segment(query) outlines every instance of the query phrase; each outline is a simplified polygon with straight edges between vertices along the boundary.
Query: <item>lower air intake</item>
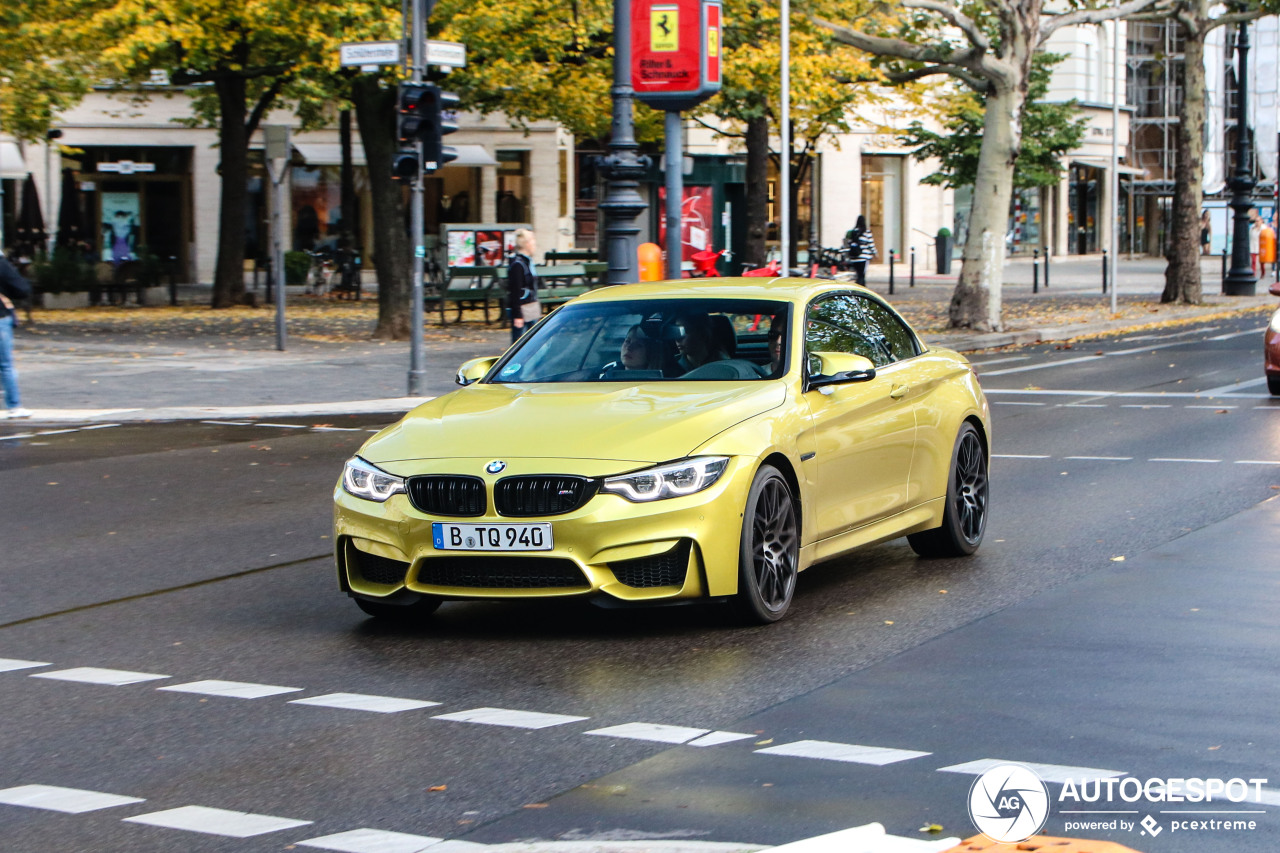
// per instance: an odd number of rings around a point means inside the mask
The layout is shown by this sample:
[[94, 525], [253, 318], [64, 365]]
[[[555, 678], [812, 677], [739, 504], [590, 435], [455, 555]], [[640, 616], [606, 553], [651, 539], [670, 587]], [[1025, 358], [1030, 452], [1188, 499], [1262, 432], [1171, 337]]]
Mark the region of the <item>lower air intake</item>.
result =
[[443, 557], [424, 560], [418, 572], [418, 583], [422, 585], [485, 589], [508, 588], [530, 589], [547, 588], [588, 588], [589, 584], [582, 572], [574, 562], [560, 558], [544, 557], [514, 557], [481, 555], [472, 557]]
[[635, 588], [646, 588], [666, 586], [683, 586], [687, 572], [690, 547], [689, 539], [684, 541], [665, 553], [637, 559], [612, 562], [608, 566], [620, 583]]

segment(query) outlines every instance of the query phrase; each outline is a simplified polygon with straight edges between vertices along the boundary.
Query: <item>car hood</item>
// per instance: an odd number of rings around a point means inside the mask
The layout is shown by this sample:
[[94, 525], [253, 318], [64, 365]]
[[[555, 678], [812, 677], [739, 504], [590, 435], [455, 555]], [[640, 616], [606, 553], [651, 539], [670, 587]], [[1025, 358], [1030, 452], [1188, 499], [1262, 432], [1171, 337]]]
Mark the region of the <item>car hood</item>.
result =
[[612, 387], [583, 383], [532, 385], [476, 384], [421, 405], [368, 442], [359, 455], [374, 464], [437, 458], [573, 458], [652, 463], [681, 458], [724, 429], [783, 404], [786, 394], [782, 381], [739, 383], [658, 383]]

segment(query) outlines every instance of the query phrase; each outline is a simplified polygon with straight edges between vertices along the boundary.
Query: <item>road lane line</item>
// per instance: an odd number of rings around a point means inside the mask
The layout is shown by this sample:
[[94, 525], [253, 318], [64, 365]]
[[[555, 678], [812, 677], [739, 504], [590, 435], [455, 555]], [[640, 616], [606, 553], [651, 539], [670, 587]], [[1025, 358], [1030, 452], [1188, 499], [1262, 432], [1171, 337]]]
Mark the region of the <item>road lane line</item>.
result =
[[1206, 396], [1213, 396], [1230, 393], [1244, 389], [1259, 386], [1267, 382], [1265, 375], [1248, 380], [1244, 380], [1210, 389], [1200, 392]]
[[[436, 837], [423, 836], [366, 828], [349, 831], [296, 842], [296, 846], [307, 847], [344, 853], [421, 853], [427, 848], [441, 843], [444, 839]], [[475, 845], [477, 849], [481, 849], [483, 845]]]
[[79, 667], [70, 669], [33, 674], [28, 677], [112, 686], [122, 686], [169, 678], [172, 676], [111, 669], [88, 667]]
[[233, 698], [253, 699], [293, 692], [300, 692], [303, 688], [286, 687], [262, 684], [217, 680], [204, 680], [158, 688], [156, 690], [197, 694]]
[[[1196, 399], [1206, 399], [1218, 397], [1260, 399], [1268, 399], [1269, 395], [1261, 393], [1232, 393], [1222, 392], [1214, 394], [1206, 391], [1171, 392], [1113, 391], [1078, 389], [1004, 388], [989, 388], [984, 385], [983, 390], [986, 395], [999, 394], [1034, 396], [1096, 397], [1104, 399], [1121, 398]], [[1258, 408], [1275, 408], [1280, 412], [1280, 407], [1261, 406]]]
[[742, 740], [754, 737], [754, 735], [722, 731], [714, 731], [709, 734], [691, 741], [685, 745], [697, 747], [709, 747]]
[[682, 744], [710, 733], [710, 730], [668, 725], [635, 722], [588, 731], [584, 734], [667, 743]]
[[590, 719], [586, 717], [484, 707], [442, 715], [437, 715], [432, 718], [452, 721], [531, 729], [540, 729]]
[[0, 803], [17, 806], [75, 814], [79, 814], [118, 806], [146, 802], [141, 798], [121, 796], [93, 791], [36, 784], [31, 784], [0, 790]]
[[1183, 408], [1190, 409], [1207, 409], [1211, 410], [1230, 409], [1237, 409], [1239, 406], [1231, 405], [1227, 405], [1187, 405]]
[[1046, 455], [1030, 455], [1008, 454], [992, 454], [993, 459], [999, 458], [1016, 459], [1048, 459], [1053, 457]]
[[939, 768], [937, 772], [945, 772], [972, 775], [980, 775], [993, 768], [1006, 764], [1016, 764], [1032, 769], [1043, 781], [1063, 783], [1069, 780], [1079, 783], [1124, 776], [1129, 772], [1094, 768], [1037, 763], [1022, 761], [1012, 761], [1004, 759], [981, 759], [975, 761]]
[[1261, 335], [1266, 331], [1266, 327], [1224, 334], [1204, 339], [1207, 341], [1220, 341], [1245, 336], [1254, 336]]
[[1064, 459], [1071, 460], [1113, 461], [1132, 461], [1133, 457], [1090, 456], [1068, 456]]
[[1152, 409], [1163, 409], [1172, 408], [1172, 404], [1121, 404], [1120, 408]]
[[7, 672], [53, 665], [47, 662], [42, 662], [14, 659], [0, 658], [0, 672]]
[[1217, 459], [1189, 458], [1151, 458], [1146, 461], [1153, 462], [1188, 463], [1196, 463], [1211, 464], [1220, 462], [1223, 460]]
[[926, 752], [812, 740], [806, 740], [755, 750], [756, 754], [778, 755], [792, 757], [809, 758], [881, 766], [930, 755]]
[[1236, 460], [1234, 464], [1251, 465], [1280, 465], [1280, 461], [1274, 460]]
[[198, 806], [186, 806], [178, 808], [126, 818], [124, 822], [141, 824], [235, 838], [246, 838], [308, 825], [313, 821], [298, 820]]
[[1037, 402], [1009, 401], [997, 400], [994, 403], [998, 405], [1011, 406], [1031, 406], [1036, 407], [1045, 406], [1045, 403]]
[[1011, 374], [1081, 363], [1105, 359], [1105, 356], [1098, 356], [1094, 355], [1036, 364], [985, 372], [980, 375], [984, 378], [994, 376]]
[[442, 705], [440, 702], [416, 700], [372, 695], [349, 693], [335, 693], [289, 701], [288, 704], [306, 705], [365, 711], [380, 713], [394, 713]]
[[983, 367], [998, 364], [1013, 362], [1030, 360], [1031, 356], [1012, 356], [1008, 357], [995, 359], [978, 362], [970, 362], [973, 367]]

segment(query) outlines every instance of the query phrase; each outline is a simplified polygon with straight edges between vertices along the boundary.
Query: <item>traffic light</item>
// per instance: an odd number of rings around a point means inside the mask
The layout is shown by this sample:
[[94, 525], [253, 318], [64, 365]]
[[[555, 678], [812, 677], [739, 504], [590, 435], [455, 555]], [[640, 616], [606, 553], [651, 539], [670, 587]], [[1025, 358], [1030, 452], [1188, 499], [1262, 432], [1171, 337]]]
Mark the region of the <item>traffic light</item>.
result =
[[433, 85], [427, 95], [424, 105], [426, 123], [422, 137], [424, 145], [423, 153], [426, 171], [433, 171], [458, 158], [457, 150], [450, 146], [443, 145], [442, 136], [458, 131], [458, 126], [453, 117], [459, 105], [459, 98], [455, 93], [444, 91]]
[[410, 146], [419, 139], [425, 139], [427, 128], [427, 118], [431, 111], [431, 106], [435, 100], [433, 91], [436, 87], [423, 83], [402, 83], [399, 88], [397, 128], [399, 143], [403, 146]]

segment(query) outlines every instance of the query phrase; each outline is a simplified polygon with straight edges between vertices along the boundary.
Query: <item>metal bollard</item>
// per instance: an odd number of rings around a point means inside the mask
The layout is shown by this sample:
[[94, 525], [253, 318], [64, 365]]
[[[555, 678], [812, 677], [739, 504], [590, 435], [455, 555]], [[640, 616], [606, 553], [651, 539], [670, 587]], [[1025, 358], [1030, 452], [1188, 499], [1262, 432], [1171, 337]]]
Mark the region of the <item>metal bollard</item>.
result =
[[1227, 275], [1228, 265], [1228, 255], [1227, 248], [1224, 246], [1221, 257], [1221, 277], [1225, 291], [1225, 280]]
[[1044, 280], [1044, 286], [1047, 291], [1050, 285], [1050, 259], [1051, 255], [1049, 247], [1046, 246], [1045, 251]]
[[1104, 295], [1108, 293], [1108, 264], [1107, 249], [1102, 249], [1102, 292]]
[[889, 283], [888, 292], [890, 295], [894, 295], [895, 273], [894, 275], [895, 265], [895, 252], [891, 249], [889, 253]]
[[1033, 294], [1038, 293], [1039, 289], [1039, 271], [1040, 267], [1039, 262], [1039, 249], [1033, 249]]
[[916, 251], [913, 245], [910, 249], [910, 264], [909, 287], [915, 287], [915, 282]]

